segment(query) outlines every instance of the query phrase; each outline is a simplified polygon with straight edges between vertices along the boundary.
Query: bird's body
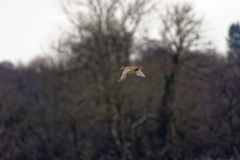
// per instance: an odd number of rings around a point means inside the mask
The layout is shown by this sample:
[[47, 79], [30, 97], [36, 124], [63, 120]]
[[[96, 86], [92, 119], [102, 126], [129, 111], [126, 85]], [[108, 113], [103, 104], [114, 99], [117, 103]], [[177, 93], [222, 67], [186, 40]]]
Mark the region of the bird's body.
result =
[[131, 74], [132, 73], [136, 73], [136, 75], [143, 77], [145, 77], [142, 71], [141, 70], [142, 67], [129, 66], [128, 67], [124, 67], [120, 68], [123, 69], [122, 75], [120, 79], [119, 78], [118, 82], [122, 81], [126, 79], [126, 76], [129, 72]]

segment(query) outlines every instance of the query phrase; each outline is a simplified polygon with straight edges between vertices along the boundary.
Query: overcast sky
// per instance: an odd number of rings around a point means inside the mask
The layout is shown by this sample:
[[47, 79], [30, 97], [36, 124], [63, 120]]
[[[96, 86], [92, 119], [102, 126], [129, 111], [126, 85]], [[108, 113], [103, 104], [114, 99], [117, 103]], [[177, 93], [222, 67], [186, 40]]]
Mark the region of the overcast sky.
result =
[[[0, 62], [6, 60], [16, 63], [19, 61], [28, 62], [37, 55], [41, 55], [42, 49], [46, 49], [50, 42], [57, 39], [61, 32], [59, 30], [59, 26], [65, 26], [67, 22], [60, 10], [58, 0], [0, 0], [0, 19], [1, 23], [0, 28]], [[185, 1], [193, 3], [196, 9], [196, 11], [200, 16], [202, 15], [208, 24], [209, 29], [209, 34], [214, 42], [217, 50], [224, 53], [227, 49], [226, 40], [229, 25], [234, 22], [240, 21], [240, 0], [176, 0], [163, 0], [163, 2], [167, 2], [171, 1], [180, 3]]]

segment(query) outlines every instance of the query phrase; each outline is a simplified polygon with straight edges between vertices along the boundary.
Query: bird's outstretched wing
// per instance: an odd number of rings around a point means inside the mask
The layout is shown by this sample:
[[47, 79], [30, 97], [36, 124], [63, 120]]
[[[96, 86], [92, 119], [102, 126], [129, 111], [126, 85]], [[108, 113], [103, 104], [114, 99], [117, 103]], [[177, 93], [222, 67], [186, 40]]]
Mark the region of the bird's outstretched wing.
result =
[[124, 71], [122, 73], [121, 78], [116, 82], [118, 82], [122, 81], [126, 79], [126, 74], [132, 69], [124, 69]]
[[137, 76], [145, 77], [145, 76], [141, 70], [140, 68], [135, 72]]

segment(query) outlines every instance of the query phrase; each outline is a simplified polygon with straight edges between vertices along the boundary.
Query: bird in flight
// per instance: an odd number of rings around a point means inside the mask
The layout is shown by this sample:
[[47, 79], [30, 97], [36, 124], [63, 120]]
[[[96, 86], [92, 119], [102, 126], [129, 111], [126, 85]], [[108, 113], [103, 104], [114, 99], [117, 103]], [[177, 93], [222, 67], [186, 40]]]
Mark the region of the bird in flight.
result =
[[144, 68], [142, 67], [128, 66], [129, 67], [124, 67], [120, 68], [124, 70], [123, 71], [121, 77], [117, 82], [118, 82], [122, 81], [126, 79], [126, 74], [130, 73], [134, 73], [138, 76], [145, 77], [142, 71], [141, 72], [141, 68]]

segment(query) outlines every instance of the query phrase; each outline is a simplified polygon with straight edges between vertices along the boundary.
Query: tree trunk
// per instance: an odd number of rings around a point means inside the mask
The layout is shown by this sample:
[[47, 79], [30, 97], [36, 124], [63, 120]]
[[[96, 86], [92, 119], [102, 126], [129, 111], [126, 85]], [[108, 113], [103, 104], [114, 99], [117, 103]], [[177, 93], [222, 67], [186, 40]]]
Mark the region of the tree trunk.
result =
[[[159, 124], [157, 132], [158, 132], [158, 135], [161, 141], [161, 147], [165, 147], [170, 145], [167, 143], [172, 143], [175, 137], [172, 135], [175, 135], [176, 131], [173, 119], [173, 109], [172, 111], [174, 100], [175, 88], [176, 78], [178, 71], [178, 54], [177, 54], [172, 57], [172, 61], [174, 66], [170, 74], [169, 75], [165, 75], [165, 82], [164, 93], [162, 97], [161, 107], [160, 108], [158, 118], [158, 122]], [[166, 153], [162, 153], [163, 155]], [[168, 150], [164, 151], [167, 152], [167, 151]]]
[[165, 146], [166, 145], [168, 132], [171, 116], [172, 116], [171, 109], [170, 109], [173, 102], [173, 87], [175, 79], [175, 76], [173, 72], [168, 76], [166, 74], [165, 79], [165, 84], [164, 93], [162, 98], [161, 107], [159, 111], [158, 120], [159, 125], [158, 128], [158, 135], [162, 141], [161, 146]]

